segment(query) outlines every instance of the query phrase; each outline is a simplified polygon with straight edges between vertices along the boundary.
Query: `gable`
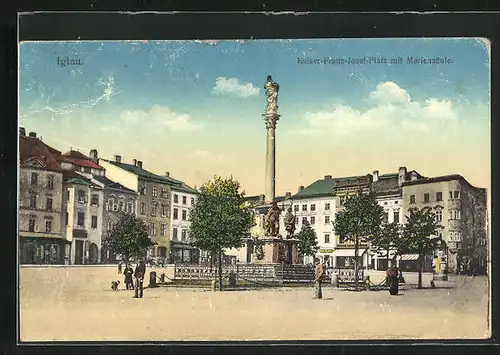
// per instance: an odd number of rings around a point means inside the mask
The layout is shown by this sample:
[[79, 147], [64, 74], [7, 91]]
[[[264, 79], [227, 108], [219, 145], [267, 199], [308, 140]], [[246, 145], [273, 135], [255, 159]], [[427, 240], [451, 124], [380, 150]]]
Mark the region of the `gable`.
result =
[[47, 164], [46, 163], [42, 157], [32, 157], [25, 160], [25, 161], [21, 163], [21, 166], [26, 168], [45, 169], [47, 168]]

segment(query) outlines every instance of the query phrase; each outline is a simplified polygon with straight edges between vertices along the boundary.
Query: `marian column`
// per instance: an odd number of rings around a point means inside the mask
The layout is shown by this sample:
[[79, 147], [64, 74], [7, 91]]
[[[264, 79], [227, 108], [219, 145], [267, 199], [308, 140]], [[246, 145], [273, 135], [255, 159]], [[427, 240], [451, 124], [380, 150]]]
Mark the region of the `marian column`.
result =
[[276, 148], [275, 134], [276, 124], [280, 116], [277, 112], [278, 108], [278, 97], [279, 85], [273, 81], [271, 75], [267, 75], [267, 80], [264, 87], [266, 91], [267, 99], [266, 111], [263, 115], [266, 124], [267, 134], [266, 163], [265, 182], [265, 203], [272, 203], [275, 198], [275, 146]]

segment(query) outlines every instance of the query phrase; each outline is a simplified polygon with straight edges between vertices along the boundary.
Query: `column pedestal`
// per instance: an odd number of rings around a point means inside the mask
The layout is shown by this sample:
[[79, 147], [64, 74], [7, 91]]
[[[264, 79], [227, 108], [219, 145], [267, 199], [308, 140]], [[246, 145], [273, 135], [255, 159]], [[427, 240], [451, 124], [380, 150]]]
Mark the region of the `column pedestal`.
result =
[[299, 254], [297, 246], [297, 240], [293, 239], [285, 239], [269, 237], [259, 238], [254, 246], [254, 250], [252, 258], [252, 264], [279, 264], [283, 262], [286, 264], [298, 264], [299, 260]]

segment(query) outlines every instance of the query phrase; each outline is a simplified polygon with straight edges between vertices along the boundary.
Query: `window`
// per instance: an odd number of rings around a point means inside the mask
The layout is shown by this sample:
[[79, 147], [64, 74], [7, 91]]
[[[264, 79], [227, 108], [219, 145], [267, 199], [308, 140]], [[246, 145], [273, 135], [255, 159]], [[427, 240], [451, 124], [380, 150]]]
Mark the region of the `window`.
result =
[[94, 215], [91, 218], [91, 228], [96, 229], [97, 227], [97, 225], [98, 217]]
[[144, 202], [141, 202], [140, 208], [140, 212], [143, 216], [146, 212], [146, 207]]
[[444, 200], [442, 198], [442, 192], [436, 192], [436, 201], [440, 201]]
[[70, 199], [70, 191], [68, 190], [66, 190], [67, 194], [67, 200], [69, 203]]
[[161, 188], [161, 192], [160, 195], [162, 198], [166, 198], [167, 196], [167, 189], [165, 188]]
[[108, 199], [106, 206], [106, 208], [108, 211], [112, 211], [113, 203], [114, 205], [114, 200], [112, 199]]
[[176, 220], [178, 219], [178, 209], [176, 208], [174, 208], [173, 213], [173, 219]]
[[449, 191], [449, 198], [452, 199], [453, 197], [453, 191]]
[[415, 204], [415, 195], [410, 195], [410, 204]]
[[325, 203], [325, 210], [329, 211], [330, 209], [330, 203]]
[[113, 206], [113, 211], [117, 212], [119, 209], [118, 203], [115, 203], [114, 201]]
[[299, 224], [299, 220], [297, 217], [295, 220], [295, 224], [298, 225]]
[[330, 243], [330, 234], [325, 234], [324, 236], [324, 240], [325, 244], [328, 243]]
[[458, 199], [460, 198], [460, 192], [458, 191], [454, 191], [453, 194], [453, 198]]
[[383, 221], [384, 223], [388, 223], [388, 212], [384, 212], [383, 217]]
[[68, 226], [69, 220], [69, 216], [68, 212], [65, 212], [65, 226]]
[[173, 240], [177, 240], [178, 236], [178, 228], [174, 227], [173, 230]]
[[191, 198], [191, 204], [193, 207], [195, 203], [195, 199], [193, 198]]
[[176, 194], [174, 194], [174, 203], [178, 203], [178, 195]]
[[133, 203], [131, 202], [127, 204], [127, 212], [129, 213], [133, 213]]
[[78, 203], [84, 204], [86, 201], [86, 196], [84, 191], [82, 190], [78, 190], [77, 195], [77, 199]]
[[399, 211], [393, 211], [393, 222], [398, 223], [399, 223]]
[[150, 236], [155, 236], [156, 234], [156, 227], [155, 223], [151, 223], [150, 226]]
[[435, 212], [436, 220], [437, 222], [441, 222], [442, 220], [442, 212], [443, 211], [439, 210]]
[[95, 194], [92, 194], [91, 201], [91, 205], [94, 206], [98, 206], [99, 204], [99, 195]]
[[30, 196], [30, 208], [35, 209], [37, 208], [37, 196], [33, 194], [33, 195]]
[[330, 222], [330, 216], [325, 216], [325, 224], [329, 224]]
[[157, 197], [158, 195], [158, 188], [157, 186], [153, 186], [152, 191], [152, 195], [153, 197]]
[[304, 204], [302, 206], [302, 211], [307, 211], [307, 206], [308, 205]]
[[182, 220], [186, 220], [187, 218], [187, 212], [186, 210], [182, 210]]
[[77, 219], [77, 225], [81, 227], [85, 226], [84, 225], [84, 220], [85, 214], [82, 212], [78, 212]]
[[37, 185], [38, 183], [38, 174], [36, 173], [32, 173], [31, 176], [31, 185]]
[[47, 233], [51, 233], [52, 231], [52, 221], [46, 221], [45, 226], [45, 232]]
[[83, 167], [83, 172], [86, 173], [91, 173], [91, 169], [88, 167]]
[[165, 205], [161, 205], [162, 217], [166, 217], [167, 215], [167, 206]]
[[35, 232], [35, 219], [34, 217], [30, 217], [29, 220], [29, 225], [28, 230], [31, 232]]
[[54, 188], [54, 177], [53, 175], [49, 175], [48, 177], [47, 184], [47, 188], [52, 189]]
[[186, 229], [182, 229], [181, 233], [181, 237], [184, 242], [187, 238], [187, 231]]
[[166, 236], [166, 226], [167, 225], [163, 224], [161, 226], [161, 236]]
[[313, 211], [315, 211], [315, 204], [311, 204], [310, 210]]
[[294, 211], [297, 212], [299, 211], [299, 205], [294, 205]]
[[111, 231], [113, 226], [111, 221], [108, 221], [108, 231]]
[[182, 197], [182, 202], [184, 205], [187, 204], [187, 197], [185, 196]]
[[125, 203], [124, 201], [120, 201], [119, 204], [119, 210], [123, 212], [124, 210], [125, 212]]
[[398, 201], [394, 201], [394, 204], [398, 204]]
[[139, 193], [141, 195], [146, 195], [146, 185], [142, 184], [141, 186], [140, 184]]
[[53, 199], [51, 197], [47, 197], [46, 202], [46, 208], [48, 211], [52, 211], [53, 203]]
[[387, 205], [389, 203], [386, 201], [385, 200], [384, 205]]
[[303, 217], [302, 219], [302, 223], [305, 224], [309, 223], [308, 222], [307, 217]]
[[313, 225], [315, 224], [315, 218], [316, 217], [312, 216], [310, 218], [310, 224]]
[[448, 213], [450, 213], [450, 220], [459, 220], [460, 218], [460, 210], [452, 210]]
[[430, 202], [430, 197], [429, 193], [425, 193], [424, 196], [424, 202], [426, 203]]
[[157, 208], [158, 204], [157, 203], [153, 203], [152, 206], [151, 212], [151, 216], [156, 216], [157, 212]]

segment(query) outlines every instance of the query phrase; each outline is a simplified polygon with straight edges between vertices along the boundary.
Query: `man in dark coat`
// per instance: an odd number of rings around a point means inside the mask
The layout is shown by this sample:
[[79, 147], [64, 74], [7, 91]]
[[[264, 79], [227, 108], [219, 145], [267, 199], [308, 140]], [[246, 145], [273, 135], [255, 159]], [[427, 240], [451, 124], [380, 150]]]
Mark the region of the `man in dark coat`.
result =
[[134, 288], [133, 277], [134, 271], [131, 265], [132, 264], [127, 264], [124, 270], [125, 280], [126, 289], [129, 290], [133, 290]]
[[135, 294], [134, 298], [142, 298], [143, 296], [143, 283], [146, 272], [146, 266], [143, 260], [141, 260], [136, 268], [134, 275], [136, 279], [135, 290]]
[[389, 288], [389, 291], [391, 295], [396, 295], [398, 294], [399, 282], [398, 278], [399, 274], [396, 267], [392, 267], [388, 269], [386, 274]]

